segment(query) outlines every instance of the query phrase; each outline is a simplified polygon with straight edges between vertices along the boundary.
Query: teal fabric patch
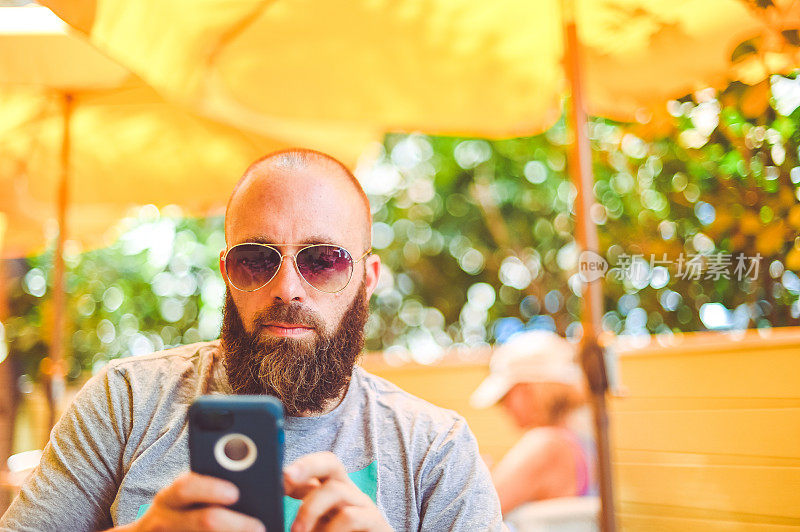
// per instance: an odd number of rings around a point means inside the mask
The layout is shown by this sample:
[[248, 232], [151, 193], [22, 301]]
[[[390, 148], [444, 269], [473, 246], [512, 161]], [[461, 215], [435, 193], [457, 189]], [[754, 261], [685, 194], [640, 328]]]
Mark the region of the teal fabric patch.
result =
[[152, 505], [148, 503], [149, 504], [146, 504], [140, 505], [136, 518], [137, 519], [141, 518], [149, 508]]
[[[360, 490], [370, 497], [373, 502], [377, 504], [377, 461], [374, 461], [361, 470], [348, 474], [349, 477]], [[285, 532], [289, 531], [293, 523], [299, 509], [301, 501], [284, 495], [284, 510]], [[136, 519], [141, 518], [152, 504], [143, 504], [139, 508]]]
[[[360, 490], [370, 497], [373, 502], [377, 504], [377, 461], [374, 461], [362, 469], [347, 475]], [[284, 513], [285, 531], [289, 532], [299, 509], [301, 501], [284, 495]]]

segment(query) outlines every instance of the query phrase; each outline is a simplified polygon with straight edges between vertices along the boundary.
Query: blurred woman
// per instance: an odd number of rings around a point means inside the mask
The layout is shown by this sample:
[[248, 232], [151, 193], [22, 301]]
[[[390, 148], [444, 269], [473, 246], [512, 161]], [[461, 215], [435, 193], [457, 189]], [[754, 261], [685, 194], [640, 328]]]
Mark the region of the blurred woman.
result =
[[593, 494], [594, 447], [587, 435], [589, 429], [579, 426], [586, 409], [582, 408], [586, 400], [583, 375], [575, 361], [575, 351], [572, 345], [554, 333], [547, 331], [528, 331], [516, 335], [495, 349], [490, 364], [490, 374], [472, 395], [471, 402], [474, 407], [485, 408], [500, 402], [520, 427], [526, 430], [525, 434], [491, 471], [504, 515], [523, 503], [559, 497], [569, 497]]

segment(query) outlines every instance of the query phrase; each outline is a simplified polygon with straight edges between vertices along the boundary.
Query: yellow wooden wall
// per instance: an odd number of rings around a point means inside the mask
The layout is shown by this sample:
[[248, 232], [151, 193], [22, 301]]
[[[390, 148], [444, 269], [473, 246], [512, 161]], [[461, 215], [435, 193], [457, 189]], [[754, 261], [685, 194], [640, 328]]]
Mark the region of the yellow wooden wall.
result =
[[620, 377], [627, 390], [626, 396], [612, 398], [613, 453], [620, 520], [626, 530], [796, 530], [800, 523], [800, 328], [784, 328], [761, 332], [753, 330], [737, 337], [718, 333], [686, 334], [670, 347], [656, 345], [619, 352]]

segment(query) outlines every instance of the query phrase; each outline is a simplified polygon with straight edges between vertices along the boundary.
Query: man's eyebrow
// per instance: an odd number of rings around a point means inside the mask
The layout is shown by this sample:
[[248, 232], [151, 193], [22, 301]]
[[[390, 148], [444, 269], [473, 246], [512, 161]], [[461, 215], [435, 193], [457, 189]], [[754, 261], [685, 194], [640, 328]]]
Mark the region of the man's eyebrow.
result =
[[296, 242], [278, 242], [274, 239], [263, 236], [253, 236], [242, 240], [242, 243], [280, 244], [295, 244], [300, 245], [323, 244], [341, 245], [336, 240], [330, 237], [322, 235], [314, 235], [298, 241]]

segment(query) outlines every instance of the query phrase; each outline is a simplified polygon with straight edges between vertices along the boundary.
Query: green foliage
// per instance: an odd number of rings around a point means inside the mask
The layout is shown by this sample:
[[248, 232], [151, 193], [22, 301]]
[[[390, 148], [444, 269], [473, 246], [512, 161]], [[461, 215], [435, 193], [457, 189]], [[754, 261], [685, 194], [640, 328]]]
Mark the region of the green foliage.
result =
[[[138, 218], [127, 221], [134, 227], [109, 248], [68, 256], [67, 301], [69, 329], [66, 336], [70, 361], [68, 377], [77, 378], [83, 370], [95, 369], [111, 359], [218, 337], [224, 291], [218, 265], [219, 251], [225, 247], [222, 218], [192, 219], [166, 215], [151, 206], [141, 208]], [[27, 375], [38, 376], [40, 363], [46, 355], [52, 320], [52, 307], [44, 291], [51, 289], [52, 253], [29, 259], [30, 269], [12, 290], [12, 319], [6, 324], [11, 354], [21, 362], [22, 369]]]
[[[595, 118], [590, 125], [595, 183], [592, 217], [599, 227], [601, 252], [612, 267], [604, 285], [604, 328], [616, 334], [671, 334], [680, 331], [797, 325], [800, 259], [800, 224], [797, 110], [783, 117], [772, 108], [767, 82], [753, 88], [735, 83], [720, 95], [708, 90], [669, 104], [669, 114], [648, 124], [619, 124]], [[378, 232], [392, 237], [380, 252], [395, 281], [378, 289], [369, 345], [374, 349], [403, 344], [425, 360], [447, 345], [501, 340], [523, 327], [549, 327], [571, 336], [580, 334], [581, 295], [573, 204], [576, 191], [568, 180], [565, 165], [570, 138], [562, 121], [542, 136], [499, 141], [399, 135], [388, 136], [379, 162], [362, 177], [373, 202]], [[696, 272], [687, 267], [692, 258], [703, 265]]]

